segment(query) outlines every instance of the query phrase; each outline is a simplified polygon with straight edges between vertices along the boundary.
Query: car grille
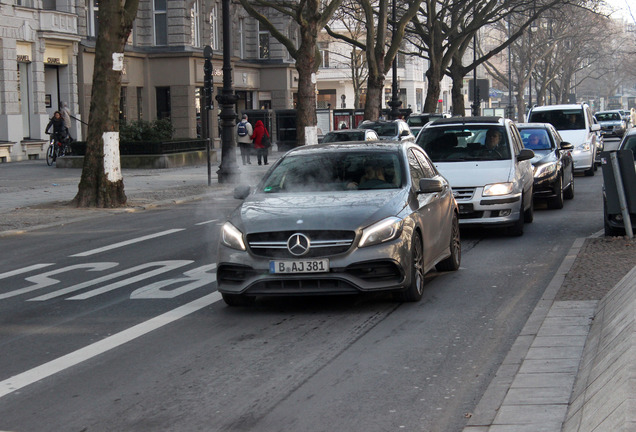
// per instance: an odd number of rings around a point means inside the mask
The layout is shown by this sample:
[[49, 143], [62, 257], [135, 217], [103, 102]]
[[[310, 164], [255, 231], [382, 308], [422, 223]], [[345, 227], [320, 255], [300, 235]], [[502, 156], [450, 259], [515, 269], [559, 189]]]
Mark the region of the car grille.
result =
[[475, 192], [475, 188], [453, 188], [453, 194], [456, 200], [468, 200], [472, 199]]
[[257, 256], [268, 258], [298, 259], [299, 257], [291, 254], [288, 249], [287, 244], [288, 239], [295, 233], [301, 233], [307, 236], [310, 240], [311, 244], [308, 253], [302, 256], [302, 259], [330, 256], [347, 252], [353, 243], [355, 236], [355, 232], [351, 231], [287, 231], [283, 232], [270, 232], [250, 234], [247, 237], [248, 246], [251, 252]]

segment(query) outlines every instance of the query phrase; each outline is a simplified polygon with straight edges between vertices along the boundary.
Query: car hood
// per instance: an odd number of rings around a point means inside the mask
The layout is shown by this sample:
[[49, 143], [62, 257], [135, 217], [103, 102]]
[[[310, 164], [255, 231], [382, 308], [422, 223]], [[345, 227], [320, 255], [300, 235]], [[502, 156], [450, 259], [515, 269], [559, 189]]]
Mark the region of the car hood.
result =
[[557, 160], [557, 158], [554, 150], [534, 150], [535, 156], [531, 160], [532, 165], [537, 165], [550, 162], [553, 162]]
[[587, 138], [587, 131], [584, 129], [580, 130], [559, 130], [559, 133], [564, 141], [571, 143], [575, 147], [579, 146], [586, 142]]
[[599, 121], [599, 124], [602, 126], [617, 126], [622, 124], [622, 120], [608, 120], [606, 121]]
[[250, 195], [232, 214], [230, 222], [246, 234], [258, 232], [289, 230], [357, 230], [389, 216], [396, 216], [405, 208], [408, 196], [405, 189], [383, 190], [331, 192], [268, 194], [262, 193]]
[[505, 160], [503, 161], [480, 161], [458, 162], [439, 162], [434, 164], [440, 172], [449, 182], [452, 188], [465, 187], [476, 187], [483, 186], [487, 184], [511, 181], [512, 177], [512, 160]]

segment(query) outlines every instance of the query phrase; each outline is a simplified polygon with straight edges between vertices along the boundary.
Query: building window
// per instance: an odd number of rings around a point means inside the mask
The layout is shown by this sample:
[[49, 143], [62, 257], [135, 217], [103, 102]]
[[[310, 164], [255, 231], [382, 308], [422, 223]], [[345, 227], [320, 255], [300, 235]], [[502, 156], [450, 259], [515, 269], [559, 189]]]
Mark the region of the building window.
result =
[[88, 5], [87, 16], [88, 36], [93, 38], [97, 36], [99, 27], [98, 13], [99, 11], [99, 0], [89, 0]]
[[326, 42], [318, 42], [318, 47], [320, 51], [321, 57], [321, 67], [326, 68], [330, 67], [329, 66], [329, 50], [328, 52], [329, 44]]
[[119, 117], [119, 119], [120, 123], [125, 124], [127, 119], [126, 110], [127, 112], [127, 102], [126, 97], [127, 91], [127, 87], [121, 85], [120, 92]]
[[34, 0], [17, 0], [16, 5], [19, 6], [27, 7], [32, 8], [34, 7]]
[[192, 5], [191, 12], [190, 10], [191, 18], [191, 43], [193, 47], [200, 47], [200, 17], [198, 0], [195, 0]]
[[239, 50], [240, 50], [239, 54], [241, 59], [245, 58], [245, 38], [244, 27], [245, 19], [240, 17], [239, 22], [239, 29], [238, 27], [239, 35]]
[[171, 118], [170, 88], [170, 87], [157, 87], [156, 90], [157, 119]]
[[270, 40], [270, 35], [269, 31], [265, 30], [261, 30], [259, 22], [258, 36], [259, 44], [259, 59], [266, 59], [270, 58], [270, 48], [269, 44]]
[[154, 16], [154, 27], [155, 45], [159, 46], [162, 45], [167, 45], [167, 11], [166, 7], [167, 0], [154, 0], [154, 8], [153, 12]]
[[214, 50], [219, 50], [219, 29], [218, 12], [218, 8], [216, 4], [212, 6], [210, 14], [210, 47]]
[[140, 121], [143, 119], [143, 87], [137, 87], [136, 89], [137, 105], [137, 120]]

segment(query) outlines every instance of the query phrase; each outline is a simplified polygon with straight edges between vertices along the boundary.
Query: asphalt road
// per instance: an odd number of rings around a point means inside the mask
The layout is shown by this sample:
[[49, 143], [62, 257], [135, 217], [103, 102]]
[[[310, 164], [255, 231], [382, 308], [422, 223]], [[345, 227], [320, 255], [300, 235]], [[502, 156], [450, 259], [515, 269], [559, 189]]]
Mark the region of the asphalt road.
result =
[[227, 308], [215, 291], [214, 270], [218, 225], [236, 202], [232, 200], [201, 201], [136, 213], [119, 213], [0, 239], [3, 252], [0, 273], [0, 430], [21, 431], [386, 431], [390, 430], [460, 432], [574, 240], [602, 230], [601, 171], [595, 177], [576, 177], [576, 195], [561, 211], [537, 207], [534, 223], [527, 225], [524, 237], [507, 237], [491, 231], [462, 231], [463, 261], [458, 273], [429, 274], [424, 300], [416, 304], [399, 304], [382, 295], [357, 298], [264, 299], [251, 308]]

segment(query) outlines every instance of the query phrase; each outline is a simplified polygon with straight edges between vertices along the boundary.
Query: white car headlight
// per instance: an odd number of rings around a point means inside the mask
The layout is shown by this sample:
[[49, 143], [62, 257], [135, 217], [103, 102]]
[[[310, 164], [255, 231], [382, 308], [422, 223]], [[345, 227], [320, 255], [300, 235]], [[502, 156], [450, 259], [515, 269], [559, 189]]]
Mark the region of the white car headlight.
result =
[[230, 223], [226, 222], [222, 228], [221, 240], [224, 245], [234, 249], [245, 251], [246, 248], [241, 231], [239, 230]]
[[514, 186], [514, 184], [510, 182], [504, 183], [489, 184], [484, 187], [483, 196], [495, 196], [506, 195], [512, 193]]
[[392, 240], [399, 237], [402, 234], [403, 220], [396, 217], [389, 217], [378, 222], [364, 229], [362, 235], [359, 245], [359, 247], [364, 247], [373, 245]]
[[588, 142], [586, 142], [577, 147], [576, 150], [580, 151], [584, 151], [586, 152], [590, 151], [590, 143]]
[[557, 168], [555, 163], [548, 163], [550, 164], [545, 164], [535, 167], [534, 176], [536, 178], [544, 177], [547, 176], [551, 175], [556, 172]]

